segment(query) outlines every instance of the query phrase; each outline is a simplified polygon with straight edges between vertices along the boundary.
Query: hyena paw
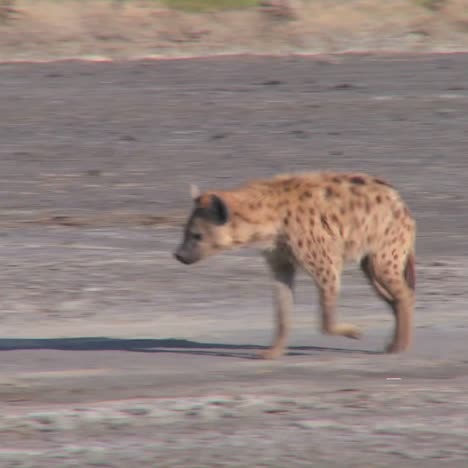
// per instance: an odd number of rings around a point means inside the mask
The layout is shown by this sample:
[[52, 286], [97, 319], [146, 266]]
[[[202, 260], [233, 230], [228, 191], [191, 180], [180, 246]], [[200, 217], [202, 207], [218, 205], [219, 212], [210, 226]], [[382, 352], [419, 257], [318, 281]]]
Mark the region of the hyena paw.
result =
[[350, 338], [355, 339], [360, 339], [362, 336], [362, 332], [359, 328], [354, 325], [346, 323], [340, 323], [334, 326], [333, 333], [335, 335], [339, 335]]
[[390, 342], [385, 348], [385, 353], [387, 353], [391, 354], [403, 352], [409, 349], [410, 345], [409, 343], [395, 342]]
[[276, 347], [272, 347], [267, 349], [259, 351], [257, 355], [260, 359], [266, 359], [270, 360], [279, 358], [280, 357], [284, 354], [285, 350], [284, 348]]

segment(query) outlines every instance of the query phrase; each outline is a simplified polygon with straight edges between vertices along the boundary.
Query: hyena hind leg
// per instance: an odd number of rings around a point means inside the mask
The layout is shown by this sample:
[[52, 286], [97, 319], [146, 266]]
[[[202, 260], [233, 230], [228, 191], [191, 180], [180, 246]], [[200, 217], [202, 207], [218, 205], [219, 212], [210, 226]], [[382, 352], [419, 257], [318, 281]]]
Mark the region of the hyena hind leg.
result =
[[373, 268], [372, 262], [369, 255], [367, 255], [361, 260], [360, 267], [364, 274], [379, 297], [389, 304], [393, 304], [394, 299], [390, 293], [377, 281]]
[[402, 352], [410, 348], [412, 339], [413, 314], [414, 304], [414, 256], [411, 252], [408, 256], [402, 256], [393, 261], [389, 265], [389, 261], [384, 259], [382, 255], [374, 255], [366, 257], [361, 263], [361, 267], [375, 289], [378, 295], [390, 305], [395, 319], [395, 325], [392, 339], [385, 349], [386, 352], [391, 353]]

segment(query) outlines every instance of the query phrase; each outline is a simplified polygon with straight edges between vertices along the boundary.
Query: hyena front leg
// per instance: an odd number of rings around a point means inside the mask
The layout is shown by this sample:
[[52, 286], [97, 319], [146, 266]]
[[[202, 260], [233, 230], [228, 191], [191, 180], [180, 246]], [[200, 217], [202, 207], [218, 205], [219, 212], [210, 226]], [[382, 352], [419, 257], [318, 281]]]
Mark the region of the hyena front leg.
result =
[[294, 280], [296, 268], [293, 262], [284, 252], [278, 251], [275, 251], [264, 254], [273, 276], [273, 294], [275, 321], [275, 333], [273, 342], [271, 347], [259, 353], [260, 357], [267, 359], [273, 359], [279, 357], [285, 353], [287, 340], [290, 327], [291, 316], [294, 300], [293, 296]]
[[336, 306], [339, 294], [341, 274], [341, 262], [331, 262], [318, 268], [314, 268], [312, 273], [319, 290], [319, 294], [321, 313], [321, 327], [322, 333], [332, 335], [339, 335], [355, 339], [359, 339], [362, 334], [359, 328], [354, 325], [347, 323], [336, 323]]

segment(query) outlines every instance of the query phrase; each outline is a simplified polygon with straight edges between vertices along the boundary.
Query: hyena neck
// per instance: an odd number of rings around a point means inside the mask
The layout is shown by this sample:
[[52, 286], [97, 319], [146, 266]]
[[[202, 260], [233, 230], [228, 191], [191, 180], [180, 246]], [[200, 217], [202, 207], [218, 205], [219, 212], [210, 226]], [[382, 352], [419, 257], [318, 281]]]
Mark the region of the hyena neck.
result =
[[233, 245], [254, 245], [264, 248], [269, 248], [276, 240], [280, 234], [281, 226], [279, 214], [275, 203], [270, 194], [265, 193], [261, 190], [256, 190], [252, 187], [247, 189], [240, 190], [223, 194], [227, 198], [231, 217], [230, 225], [232, 236]]

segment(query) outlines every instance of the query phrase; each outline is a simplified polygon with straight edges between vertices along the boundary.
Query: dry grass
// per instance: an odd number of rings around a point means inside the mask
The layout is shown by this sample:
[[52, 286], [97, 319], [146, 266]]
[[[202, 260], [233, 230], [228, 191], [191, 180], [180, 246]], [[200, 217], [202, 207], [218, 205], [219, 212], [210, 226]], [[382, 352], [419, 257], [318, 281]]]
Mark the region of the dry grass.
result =
[[107, 0], [83, 2], [79, 0], [18, 0], [13, 4], [8, 0], [0, 0], [0, 47], [0, 60], [18, 59], [98, 56], [112, 58], [125, 58], [147, 56], [170, 56], [246, 52], [269, 53], [297, 52], [302, 53], [357, 51], [405, 51], [466, 50], [468, 46], [468, 11], [466, 0], [396, 0], [389, 2], [378, 0], [266, 0], [183, 0], [113, 1]]

